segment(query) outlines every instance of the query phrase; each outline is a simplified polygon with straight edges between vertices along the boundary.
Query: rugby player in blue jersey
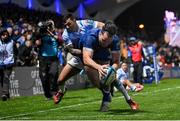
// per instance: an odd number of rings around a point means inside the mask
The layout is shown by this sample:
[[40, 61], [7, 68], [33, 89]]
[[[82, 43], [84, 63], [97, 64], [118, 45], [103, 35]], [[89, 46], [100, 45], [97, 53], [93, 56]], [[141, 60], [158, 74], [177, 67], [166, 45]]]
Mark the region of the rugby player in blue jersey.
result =
[[[93, 29], [88, 32], [82, 39], [83, 45], [83, 60], [85, 67], [86, 72], [88, 77], [95, 85], [97, 87], [102, 91], [103, 96], [102, 103], [100, 109], [100, 111], [105, 112], [109, 110], [109, 102], [111, 102], [110, 85], [105, 85], [103, 79], [106, 75], [107, 74], [106, 69], [110, 66], [116, 70], [118, 69], [120, 60], [119, 62], [120, 57], [119, 53], [120, 49], [120, 40], [118, 36], [116, 36], [116, 32], [117, 30], [115, 25], [111, 22], [106, 22], [102, 29]], [[135, 110], [138, 109], [138, 104], [132, 100], [125, 89], [121, 83], [120, 83], [119, 87], [123, 94], [128, 104], [130, 105], [131, 109]]]

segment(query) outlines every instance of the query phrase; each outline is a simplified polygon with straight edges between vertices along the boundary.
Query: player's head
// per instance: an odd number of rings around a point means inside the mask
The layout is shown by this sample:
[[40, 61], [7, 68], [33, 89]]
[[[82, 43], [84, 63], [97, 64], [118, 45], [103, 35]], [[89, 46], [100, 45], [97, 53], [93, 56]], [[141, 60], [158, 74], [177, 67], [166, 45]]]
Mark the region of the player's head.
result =
[[103, 31], [108, 33], [108, 36], [112, 37], [113, 36], [117, 33], [117, 28], [115, 24], [111, 21], [107, 21], [103, 27], [102, 30]]
[[126, 62], [122, 62], [121, 65], [121, 67], [123, 71], [127, 71], [128, 70], [128, 66]]
[[6, 28], [0, 28], [0, 37], [2, 40], [6, 40], [9, 36], [9, 34]]
[[74, 29], [75, 25], [76, 25], [76, 21], [75, 17], [71, 14], [66, 14], [68, 15], [64, 16], [63, 21], [66, 28], [70, 30]]
[[132, 36], [128, 38], [129, 45], [133, 45], [137, 43], [138, 41], [138, 39], [134, 36]]
[[54, 21], [52, 19], [48, 19], [50, 20], [47, 20], [47, 24], [49, 28], [49, 30], [54, 31], [55, 27]]
[[99, 36], [99, 40], [101, 44], [101, 46], [106, 47], [110, 44], [111, 44], [113, 36], [117, 33], [117, 28], [115, 24], [109, 21], [107, 22], [106, 22], [102, 29], [102, 30]]

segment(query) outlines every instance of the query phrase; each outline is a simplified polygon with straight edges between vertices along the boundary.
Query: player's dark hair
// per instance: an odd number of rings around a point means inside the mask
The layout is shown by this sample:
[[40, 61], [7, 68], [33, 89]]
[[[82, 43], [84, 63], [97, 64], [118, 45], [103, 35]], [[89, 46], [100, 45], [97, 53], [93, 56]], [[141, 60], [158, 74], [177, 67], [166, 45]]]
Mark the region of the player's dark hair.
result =
[[111, 21], [107, 21], [103, 27], [102, 30], [108, 32], [109, 36], [111, 36], [111, 37], [117, 33], [117, 28], [115, 24]]
[[73, 20], [76, 18], [71, 14], [66, 14], [63, 18], [63, 22], [65, 23], [68, 18], [69, 20], [69, 17], [72, 21]]
[[1, 27], [0, 30], [0, 35], [2, 35], [7, 32], [8, 33], [7, 29], [3, 27]]

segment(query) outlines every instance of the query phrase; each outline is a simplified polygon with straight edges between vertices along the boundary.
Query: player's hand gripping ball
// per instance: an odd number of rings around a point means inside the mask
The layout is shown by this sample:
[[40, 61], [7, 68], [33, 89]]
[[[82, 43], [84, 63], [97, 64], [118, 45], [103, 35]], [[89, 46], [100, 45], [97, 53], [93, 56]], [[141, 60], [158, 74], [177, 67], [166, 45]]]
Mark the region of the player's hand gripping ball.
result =
[[106, 76], [102, 79], [105, 85], [109, 85], [115, 80], [116, 76], [116, 70], [114, 68], [110, 66], [110, 68], [109, 66], [106, 70], [107, 73]]

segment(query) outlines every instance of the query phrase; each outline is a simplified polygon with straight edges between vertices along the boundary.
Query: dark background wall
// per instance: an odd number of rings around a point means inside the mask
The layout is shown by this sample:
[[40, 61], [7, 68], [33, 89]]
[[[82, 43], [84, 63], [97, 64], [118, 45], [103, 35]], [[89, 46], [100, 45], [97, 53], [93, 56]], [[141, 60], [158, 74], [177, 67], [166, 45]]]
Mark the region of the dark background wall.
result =
[[133, 5], [127, 9], [115, 19], [116, 24], [121, 28], [125, 30], [129, 30], [130, 29], [134, 31], [138, 31], [138, 25], [142, 23], [145, 25], [145, 29], [151, 39], [155, 39], [159, 38], [163, 34], [165, 30], [164, 27], [164, 23], [163, 19], [165, 14], [165, 10], [169, 10], [175, 12], [177, 16], [179, 16], [178, 13], [180, 13], [180, 9], [179, 4], [180, 6], [180, 1], [178, 0], [141, 0]]

